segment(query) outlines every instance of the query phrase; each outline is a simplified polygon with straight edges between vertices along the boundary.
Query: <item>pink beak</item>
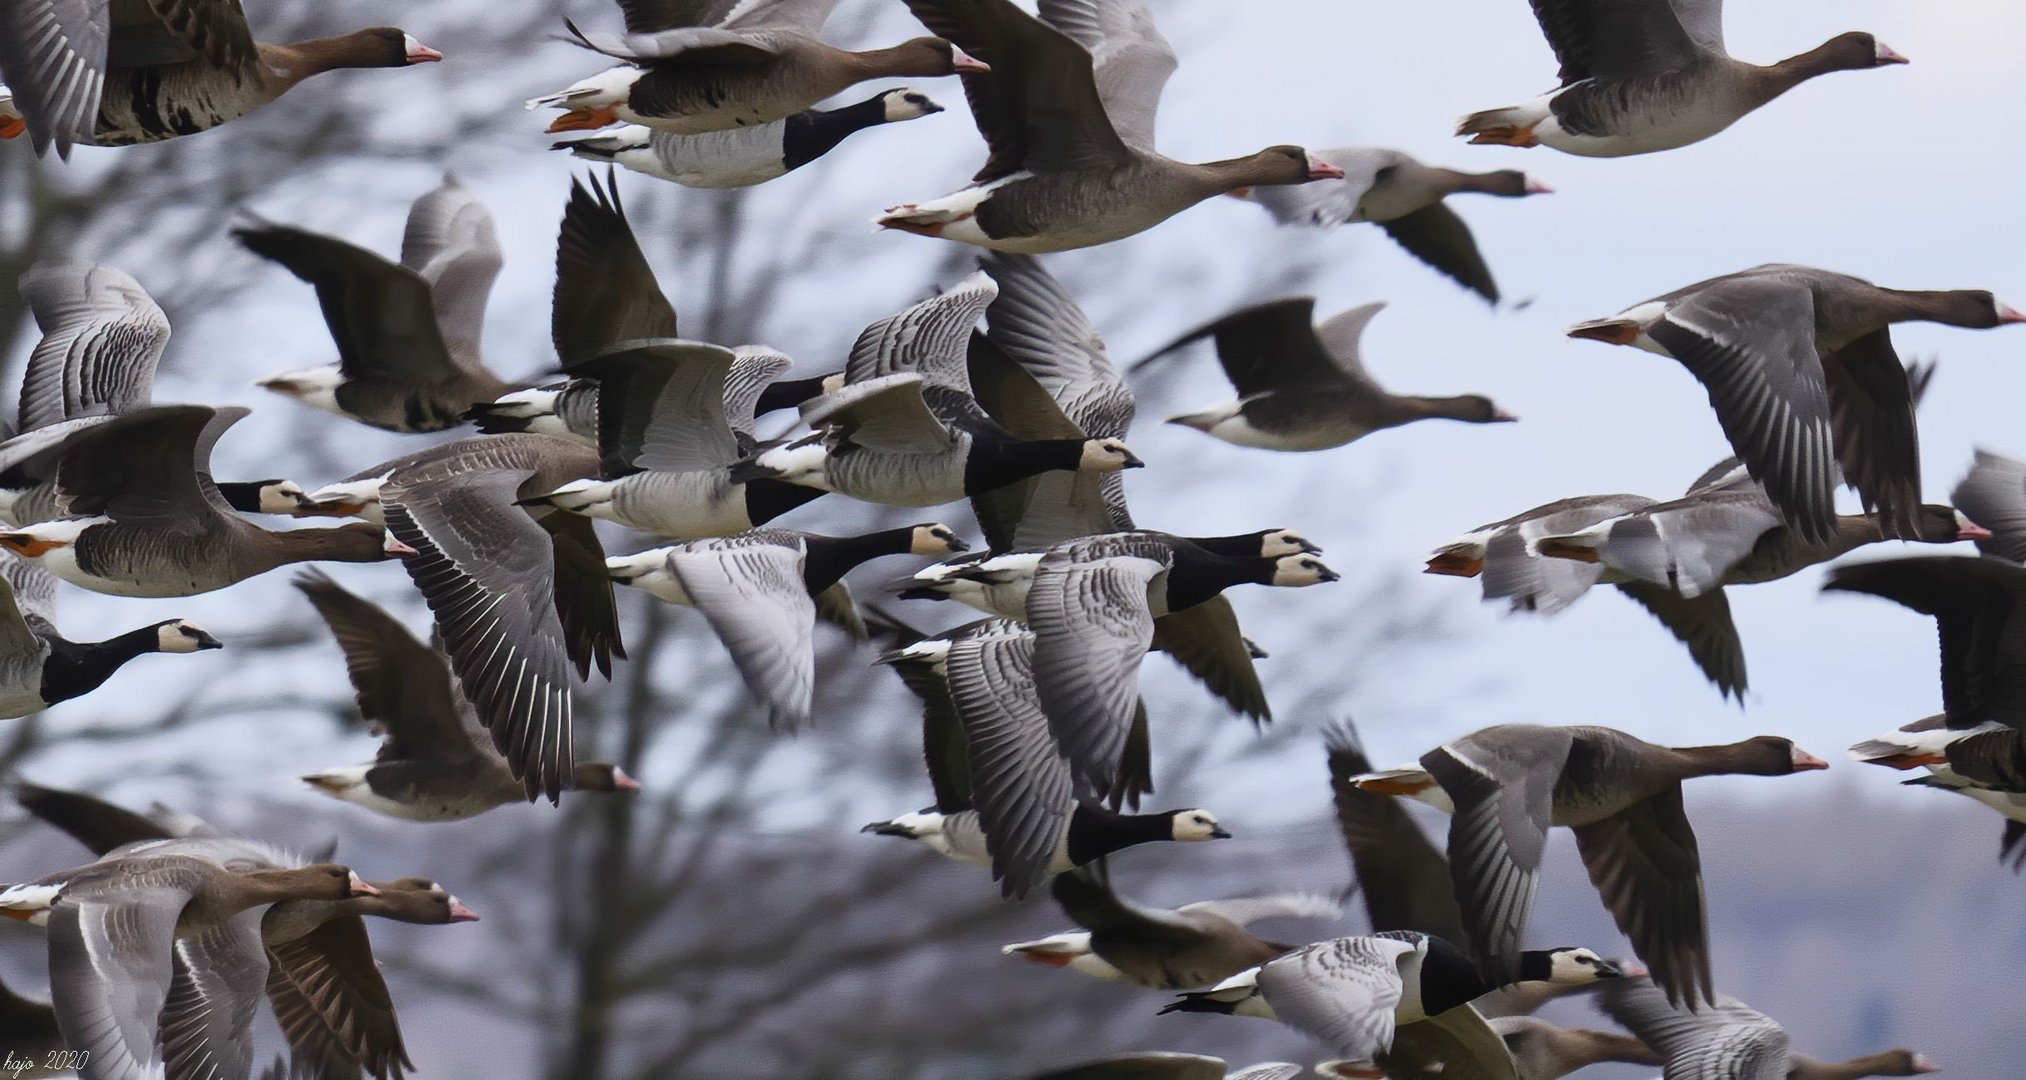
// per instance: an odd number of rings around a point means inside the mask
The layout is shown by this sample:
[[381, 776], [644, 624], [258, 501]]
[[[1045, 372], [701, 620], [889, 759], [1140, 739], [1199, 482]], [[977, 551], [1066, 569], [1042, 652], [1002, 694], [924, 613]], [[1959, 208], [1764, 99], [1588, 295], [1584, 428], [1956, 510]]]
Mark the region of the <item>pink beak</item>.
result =
[[614, 790], [621, 791], [638, 791], [642, 789], [641, 784], [621, 769], [615, 766], [613, 770], [613, 782]]
[[1623, 977], [1628, 979], [1649, 977], [1650, 973], [1649, 969], [1642, 965], [1635, 963], [1619, 963], [1618, 966]]
[[1827, 762], [1796, 747], [1792, 750], [1793, 771], [1827, 770], [1830, 766]]
[[473, 922], [480, 921], [479, 914], [462, 904], [454, 895], [450, 900], [450, 921], [455, 922]]
[[390, 532], [385, 535], [383, 543], [383, 551], [388, 555], [404, 559], [418, 555], [417, 550], [408, 545]]
[[405, 35], [406, 62], [410, 65], [429, 62], [436, 62], [445, 59], [442, 53], [422, 43], [411, 35]]
[[1957, 541], [1985, 541], [1993, 539], [1993, 533], [1986, 528], [1959, 516]]
[[1875, 59], [1879, 64], [1905, 64], [1910, 62], [1906, 57], [1898, 53], [1880, 41], [1876, 44]]
[[1308, 158], [1309, 171], [1308, 180], [1335, 179], [1341, 179], [1345, 175], [1342, 168], [1321, 159], [1312, 154]]
[[350, 877], [350, 891], [352, 896], [380, 896], [382, 891], [360, 878], [354, 872]]
[[1546, 184], [1536, 180], [1528, 179], [1525, 188], [1525, 193], [1529, 195], [1546, 194], [1554, 193], [1554, 189]]
[[2026, 313], [2022, 313], [2006, 304], [1998, 303], [1997, 308], [1998, 321], [1999, 325], [2026, 323]]
[[1494, 408], [1492, 418], [1494, 422], [1517, 422], [1519, 417], [1503, 409]]
[[981, 74], [988, 73], [992, 70], [990, 65], [969, 55], [959, 48], [952, 45], [952, 72], [959, 74]]
[[1941, 1067], [1923, 1054], [1916, 1053], [1913, 1058], [1913, 1068], [1917, 1074], [1923, 1074], [1936, 1073], [1942, 1071]]

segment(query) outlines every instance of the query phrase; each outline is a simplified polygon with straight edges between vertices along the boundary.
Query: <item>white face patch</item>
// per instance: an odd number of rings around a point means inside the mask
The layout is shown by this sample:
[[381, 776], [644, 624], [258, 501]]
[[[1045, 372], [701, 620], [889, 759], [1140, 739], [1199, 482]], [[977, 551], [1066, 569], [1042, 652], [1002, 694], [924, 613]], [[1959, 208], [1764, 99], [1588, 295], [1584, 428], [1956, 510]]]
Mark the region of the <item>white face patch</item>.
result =
[[292, 515], [298, 509], [305, 494], [301, 486], [292, 481], [285, 480], [264, 485], [259, 489], [258, 502], [260, 511], [267, 514]]
[[192, 653], [208, 647], [216, 647], [216, 640], [194, 623], [180, 620], [161, 624], [157, 629], [157, 644], [159, 652], [170, 653]]
[[1549, 982], [1558, 985], [1585, 985], [1596, 982], [1602, 977], [1600, 973], [1605, 967], [1605, 962], [1592, 950], [1585, 948], [1555, 950], [1550, 957]]
[[1086, 440], [1078, 467], [1080, 471], [1090, 471], [1103, 472], [1118, 471], [1136, 464], [1138, 460], [1120, 439]]
[[953, 530], [939, 523], [914, 527], [910, 551], [916, 555], [932, 555], [947, 554], [961, 550], [960, 544]]
[[1303, 554], [1283, 556], [1279, 559], [1271, 585], [1281, 587], [1301, 587], [1338, 580], [1339, 576], [1314, 556]]
[[944, 110], [928, 96], [910, 87], [888, 92], [883, 99], [884, 119], [890, 123], [923, 117]]
[[1261, 553], [1262, 557], [1277, 558], [1293, 554], [1312, 553], [1320, 549], [1292, 530], [1280, 529], [1267, 534], [1263, 539]]
[[1171, 835], [1175, 841], [1205, 841], [1228, 836], [1211, 813], [1201, 810], [1178, 811], [1173, 817]]

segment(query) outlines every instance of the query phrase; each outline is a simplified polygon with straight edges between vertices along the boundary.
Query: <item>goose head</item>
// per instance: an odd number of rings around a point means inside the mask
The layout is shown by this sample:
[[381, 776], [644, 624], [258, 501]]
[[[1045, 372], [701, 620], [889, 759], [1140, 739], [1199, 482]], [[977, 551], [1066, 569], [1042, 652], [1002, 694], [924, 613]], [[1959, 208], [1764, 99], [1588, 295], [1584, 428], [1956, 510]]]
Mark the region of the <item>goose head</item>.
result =
[[576, 765], [571, 786], [573, 790], [600, 792], [632, 792], [641, 790], [641, 784], [616, 764], [597, 762], [584, 762]]
[[1322, 548], [1290, 529], [1278, 528], [1260, 532], [1260, 557], [1277, 559], [1284, 556], [1299, 554], [1322, 554]]
[[1222, 828], [1215, 816], [1206, 810], [1196, 809], [1184, 809], [1171, 814], [1171, 838], [1176, 841], [1189, 842], [1231, 838], [1232, 834]]
[[969, 550], [969, 544], [963, 540], [949, 527], [940, 523], [929, 523], [913, 526], [909, 552], [914, 555], [927, 556], [960, 553]]
[[1530, 951], [1522, 954], [1519, 972], [1521, 981], [1536, 981], [1565, 986], [1587, 985], [1601, 980], [1623, 978], [1625, 971], [1588, 948], [1563, 947], [1548, 950]]
[[1273, 576], [1269, 584], [1280, 587], [1301, 587], [1340, 580], [1340, 575], [1329, 568], [1319, 559], [1307, 553], [1297, 553], [1282, 556], [1276, 560]]
[[1077, 471], [1098, 472], [1111, 472], [1131, 468], [1144, 467], [1144, 462], [1133, 454], [1122, 440], [1115, 438], [1085, 440]]
[[952, 42], [939, 37], [924, 36], [911, 39], [882, 51], [886, 62], [882, 65], [888, 74], [929, 77], [956, 74], [984, 74], [992, 70], [988, 64], [971, 56]]
[[438, 883], [427, 878], [417, 876], [400, 878], [394, 881], [373, 883], [380, 891], [380, 902], [373, 913], [379, 916], [418, 925], [442, 925], [451, 923], [479, 921], [481, 917]]
[[924, 94], [908, 86], [884, 92], [880, 96], [883, 120], [890, 123], [916, 119], [944, 111], [943, 107]]
[[196, 651], [222, 648], [223, 644], [196, 624], [187, 620], [175, 619], [156, 624], [157, 651], [165, 653], [191, 653]]

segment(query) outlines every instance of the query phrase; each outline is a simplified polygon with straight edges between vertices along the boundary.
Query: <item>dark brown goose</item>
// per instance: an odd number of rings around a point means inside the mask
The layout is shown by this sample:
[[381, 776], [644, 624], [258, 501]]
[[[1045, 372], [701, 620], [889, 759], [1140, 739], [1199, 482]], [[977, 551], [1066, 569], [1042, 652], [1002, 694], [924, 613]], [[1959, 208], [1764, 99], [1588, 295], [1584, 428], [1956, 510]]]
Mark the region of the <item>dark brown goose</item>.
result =
[[116, 146], [156, 141], [206, 130], [254, 111], [316, 74], [345, 68], [392, 68], [442, 60], [442, 55], [397, 28], [377, 27], [337, 37], [277, 45], [254, 42], [239, 0], [23, 0], [0, 7], [0, 76], [12, 91], [12, 108], [0, 113], [0, 139], [28, 132], [39, 155], [53, 142], [66, 159], [72, 144]]

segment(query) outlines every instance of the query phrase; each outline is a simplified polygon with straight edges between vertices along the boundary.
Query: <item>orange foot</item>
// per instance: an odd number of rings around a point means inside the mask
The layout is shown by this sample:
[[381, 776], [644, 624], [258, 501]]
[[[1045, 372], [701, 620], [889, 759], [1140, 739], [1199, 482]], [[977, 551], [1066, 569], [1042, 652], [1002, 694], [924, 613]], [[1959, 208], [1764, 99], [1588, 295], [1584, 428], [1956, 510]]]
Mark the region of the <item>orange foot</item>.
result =
[[1933, 753], [1906, 753], [1883, 757], [1866, 759], [1868, 763], [1884, 766], [1900, 770], [1908, 770], [1925, 766], [1940, 766], [1949, 764], [1946, 755]]
[[1483, 569], [1483, 559], [1453, 552], [1437, 553], [1428, 559], [1424, 573], [1466, 577], [1477, 577]]
[[1539, 141], [1534, 132], [1538, 122], [1521, 127], [1505, 126], [1488, 128], [1476, 133], [1468, 142], [1473, 145], [1485, 144], [1502, 145], [1524, 148], [1538, 147]]
[[1031, 962], [1051, 967], [1065, 967], [1069, 965], [1074, 957], [1070, 954], [1059, 952], [1047, 952], [1026, 951], [1019, 953], [1023, 958]]
[[39, 557], [56, 548], [63, 546], [61, 542], [43, 539], [24, 533], [0, 533], [0, 546], [27, 558]]
[[1357, 786], [1362, 790], [1379, 794], [1402, 796], [1413, 796], [1434, 786], [1434, 781], [1423, 781], [1419, 782], [1401, 779], [1374, 779], [1359, 782]]
[[10, 139], [15, 138], [25, 133], [27, 129], [25, 122], [21, 117], [6, 116], [0, 118], [0, 139]]
[[569, 131], [598, 129], [617, 123], [618, 119], [613, 109], [607, 106], [585, 109], [573, 109], [554, 119], [545, 132], [551, 134]]

